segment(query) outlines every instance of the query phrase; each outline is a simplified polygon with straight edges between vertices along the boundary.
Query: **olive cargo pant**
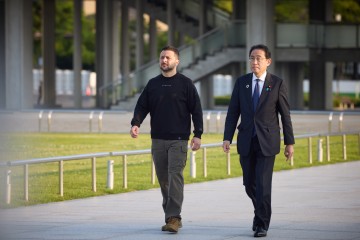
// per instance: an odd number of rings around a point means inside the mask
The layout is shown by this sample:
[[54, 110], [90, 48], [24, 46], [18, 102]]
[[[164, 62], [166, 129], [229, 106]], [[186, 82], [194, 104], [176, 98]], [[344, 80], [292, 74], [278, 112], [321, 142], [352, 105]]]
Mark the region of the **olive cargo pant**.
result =
[[152, 145], [151, 150], [157, 176], [161, 189], [163, 200], [162, 206], [165, 214], [165, 222], [170, 217], [177, 217], [181, 219], [181, 210], [184, 197], [183, 193], [184, 189], [184, 182], [183, 171], [185, 167], [187, 158], [187, 140], [170, 140], [152, 139]]

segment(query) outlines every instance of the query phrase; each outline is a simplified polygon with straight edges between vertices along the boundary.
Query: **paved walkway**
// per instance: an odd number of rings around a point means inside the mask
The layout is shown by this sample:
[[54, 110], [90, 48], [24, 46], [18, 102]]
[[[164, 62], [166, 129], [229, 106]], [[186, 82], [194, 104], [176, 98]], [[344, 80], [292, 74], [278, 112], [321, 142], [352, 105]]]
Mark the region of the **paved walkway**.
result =
[[[163, 239], [210, 240], [254, 239], [251, 227], [253, 215], [250, 202], [244, 191], [241, 178], [230, 179], [185, 185], [185, 199], [183, 207], [183, 227], [178, 234], [173, 234], [159, 231], [163, 221], [160, 191], [157, 189], [53, 203], [7, 210], [0, 210], [0, 240], [44, 239], [48, 240], [81, 239], [89, 240], [94, 239], [134, 239], [159, 240]], [[330, 239], [349, 240], [360, 239], [360, 161], [278, 172], [274, 172], [273, 189], [273, 216], [267, 239], [285, 240], [292, 239], [310, 240]]]

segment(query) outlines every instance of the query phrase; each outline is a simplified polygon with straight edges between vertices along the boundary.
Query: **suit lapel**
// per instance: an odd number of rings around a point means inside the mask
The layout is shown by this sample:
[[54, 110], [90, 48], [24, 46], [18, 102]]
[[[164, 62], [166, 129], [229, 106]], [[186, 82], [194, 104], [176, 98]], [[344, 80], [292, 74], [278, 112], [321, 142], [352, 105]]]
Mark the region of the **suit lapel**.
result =
[[251, 111], [252, 111], [253, 106], [252, 99], [252, 74], [253, 73], [249, 74], [245, 81], [245, 95], [246, 93], [247, 104]]
[[265, 101], [268, 95], [271, 90], [272, 83], [271, 74], [269, 73], [267, 73], [263, 87], [261, 93], [258, 105], [257, 109], [258, 108], [260, 108], [261, 104]]

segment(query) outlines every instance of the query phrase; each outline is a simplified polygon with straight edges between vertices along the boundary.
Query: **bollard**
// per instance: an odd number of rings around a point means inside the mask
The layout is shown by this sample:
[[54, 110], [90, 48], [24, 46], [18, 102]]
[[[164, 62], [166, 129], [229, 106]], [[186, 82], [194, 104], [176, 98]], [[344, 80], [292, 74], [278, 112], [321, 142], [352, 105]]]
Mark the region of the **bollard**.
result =
[[227, 158], [227, 175], [231, 175], [231, 167], [230, 156], [230, 152], [229, 152], [226, 154]]
[[344, 134], [342, 135], [343, 147], [343, 159], [346, 160], [347, 160], [346, 147], [346, 135]]
[[207, 150], [205, 146], [203, 149], [203, 174], [206, 179], [207, 176]]
[[154, 186], [155, 183], [156, 171], [154, 162], [152, 159], [151, 164], [152, 162], [151, 173], [151, 182]]
[[127, 189], [127, 155], [124, 155], [123, 158], [123, 188], [126, 189]]
[[50, 132], [51, 128], [51, 120], [52, 116], [52, 112], [51, 110], [48, 114], [48, 120], [47, 118], [48, 122], [47, 120], [48, 124], [48, 132]]
[[221, 112], [219, 112], [217, 113], [216, 126], [216, 130], [218, 134], [220, 131], [220, 124]]
[[359, 154], [360, 156], [360, 132], [358, 135], [358, 147], [359, 149], [358, 148]]
[[192, 178], [196, 178], [196, 162], [195, 157], [196, 151], [191, 151], [190, 154], [190, 175]]
[[102, 126], [103, 112], [100, 112], [99, 116], [98, 117], [98, 130], [100, 134], [102, 131]]
[[206, 130], [208, 134], [210, 131], [210, 126], [211, 112], [208, 112], [207, 115], [206, 119], [207, 121], [206, 120], [207, 124], [207, 130]]
[[113, 189], [114, 183], [114, 173], [113, 169], [114, 161], [112, 160], [108, 160], [107, 169], [107, 188], [111, 190]]
[[41, 132], [41, 125], [42, 119], [43, 111], [42, 109], [39, 113], [38, 118], [38, 129], [39, 127], [38, 131]]
[[330, 133], [331, 133], [332, 123], [333, 116], [333, 112], [332, 111], [329, 115], [328, 131]]
[[92, 122], [94, 111], [91, 111], [89, 117], [89, 131], [91, 134], [92, 130]]
[[96, 184], [97, 181], [96, 176], [96, 157], [93, 157], [92, 160], [92, 188], [93, 192], [96, 192], [97, 191]]
[[326, 144], [327, 156], [327, 160], [329, 163], [330, 159], [330, 137], [328, 134], [326, 137]]
[[323, 139], [319, 139], [318, 142], [318, 160], [319, 162], [323, 162], [323, 148], [322, 143], [323, 145]]
[[312, 139], [310, 136], [308, 139], [308, 153], [309, 163], [312, 164]]
[[342, 130], [343, 126], [343, 112], [341, 112], [339, 118], [339, 132], [342, 132], [343, 128]]
[[59, 192], [60, 196], [63, 196], [64, 190], [64, 182], [63, 169], [64, 171], [63, 165], [63, 161], [61, 161], [63, 160], [59, 161]]
[[290, 159], [290, 166], [294, 166], [294, 157], [293, 155]]
[[29, 183], [28, 178], [29, 180], [29, 175], [28, 164], [25, 164], [24, 167], [24, 200], [27, 201], [29, 200]]
[[11, 202], [11, 170], [6, 170], [6, 187], [5, 200], [7, 204], [10, 204]]

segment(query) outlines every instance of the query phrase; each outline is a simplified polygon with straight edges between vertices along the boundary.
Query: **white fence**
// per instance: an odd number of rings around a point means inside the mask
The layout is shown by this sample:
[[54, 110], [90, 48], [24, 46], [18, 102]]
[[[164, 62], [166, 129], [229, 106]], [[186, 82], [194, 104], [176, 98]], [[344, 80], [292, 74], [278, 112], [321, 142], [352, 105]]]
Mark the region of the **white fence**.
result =
[[[128, 179], [127, 176], [127, 156], [134, 155], [147, 155], [151, 153], [151, 149], [146, 149], [144, 150], [113, 152], [107, 152], [88, 154], [82, 154], [78, 155], [41, 158], [24, 160], [10, 161], [6, 163], [0, 163], [0, 167], [5, 173], [5, 200], [7, 204], [11, 204], [11, 167], [19, 166], [23, 166], [24, 170], [24, 198], [27, 202], [29, 198], [29, 164], [41, 164], [53, 162], [57, 162], [59, 166], [58, 170], [59, 176], [59, 195], [63, 197], [64, 191], [64, 161], [91, 159], [92, 163], [92, 191], [96, 192], [96, 183], [97, 179], [96, 172], [96, 159], [101, 158], [117, 156], [122, 156], [123, 160], [123, 188], [127, 188]], [[345, 133], [321, 134], [317, 133], [313, 134], [308, 134], [294, 137], [297, 139], [303, 138], [308, 139], [308, 160], [311, 165], [313, 162], [312, 138], [325, 138], [326, 144], [326, 153], [327, 161], [331, 161], [330, 150], [330, 136], [342, 136], [342, 149], [343, 159], [347, 161], [346, 139], [346, 135], [358, 135], [359, 155], [360, 153], [360, 132], [349, 132]], [[203, 152], [203, 173], [204, 177], [207, 177], [207, 148], [221, 148], [222, 143], [214, 143], [212, 144], [203, 144], [201, 148]], [[196, 178], [196, 152], [190, 150], [190, 175], [192, 178]], [[324, 154], [323, 153], [322, 139], [318, 143], [317, 151], [318, 161], [322, 163]], [[113, 176], [109, 176], [112, 172], [111, 168], [112, 166], [111, 161], [108, 161], [108, 183], [107, 185], [110, 189], [113, 184]], [[231, 175], [230, 154], [229, 152], [226, 156], [227, 175]], [[154, 164], [152, 164], [151, 173], [151, 183], [155, 185], [155, 171]], [[290, 165], [294, 166], [294, 157], [290, 161]], [[235, 141], [232, 145], [236, 145]]]

